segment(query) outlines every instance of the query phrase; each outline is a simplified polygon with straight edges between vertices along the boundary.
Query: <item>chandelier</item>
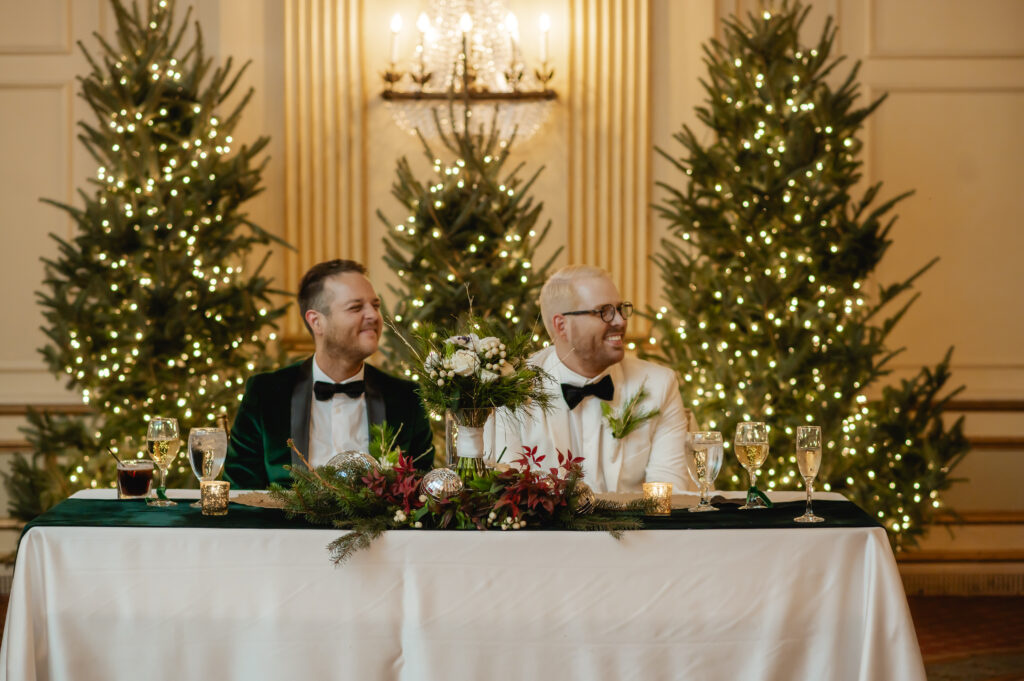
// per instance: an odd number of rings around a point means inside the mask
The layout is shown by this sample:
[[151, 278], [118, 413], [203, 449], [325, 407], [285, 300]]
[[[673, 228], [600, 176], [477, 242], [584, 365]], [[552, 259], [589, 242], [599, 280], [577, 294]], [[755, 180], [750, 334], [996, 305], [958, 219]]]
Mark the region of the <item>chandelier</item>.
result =
[[519, 140], [531, 137], [546, 119], [556, 94], [548, 86], [555, 73], [548, 62], [550, 20], [546, 14], [540, 18], [540, 60], [535, 68], [528, 68], [521, 51], [518, 20], [499, 0], [433, 0], [429, 11], [421, 13], [416, 23], [418, 41], [413, 57], [404, 61], [400, 59], [398, 41], [403, 25], [399, 13], [392, 18], [389, 67], [382, 74], [384, 88], [381, 94], [386, 107], [401, 128], [413, 135], [417, 131], [429, 140], [438, 136], [438, 122], [443, 132], [462, 131], [468, 105], [470, 118], [490, 121], [494, 117], [500, 139], [508, 140], [514, 133]]

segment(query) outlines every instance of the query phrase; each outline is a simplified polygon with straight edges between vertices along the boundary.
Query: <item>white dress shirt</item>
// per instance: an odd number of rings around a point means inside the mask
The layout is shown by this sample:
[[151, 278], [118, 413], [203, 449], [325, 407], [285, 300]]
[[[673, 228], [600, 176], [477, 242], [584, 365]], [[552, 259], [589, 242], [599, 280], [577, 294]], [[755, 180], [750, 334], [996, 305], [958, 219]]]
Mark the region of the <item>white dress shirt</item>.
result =
[[[594, 395], [585, 396], [574, 409], [569, 410], [564, 400], [560, 387], [562, 383], [578, 387], [596, 383], [610, 373], [606, 370], [593, 378], [587, 378], [571, 370], [563, 362], [557, 362], [550, 372], [557, 394], [555, 398], [558, 408], [564, 409], [569, 433], [568, 448], [575, 456], [584, 456], [585, 452], [601, 452], [602, 431], [607, 425], [603, 423], [602, 400]], [[604, 481], [604, 474], [601, 456], [589, 456], [584, 462], [585, 480]], [[557, 464], [557, 452], [551, 452], [545, 462], [550, 467]], [[606, 492], [608, 485], [599, 482], [595, 491]]]
[[[326, 464], [335, 454], [348, 450], [367, 452], [369, 444], [369, 432], [365, 393], [354, 398], [341, 393], [337, 393], [328, 400], [318, 400], [313, 395], [312, 402], [310, 424], [310, 444], [309, 461], [313, 468]], [[318, 365], [315, 354], [312, 370], [314, 384], [318, 381], [336, 383]], [[356, 374], [340, 383], [364, 380], [364, 366]]]
[[[506, 451], [502, 461], [511, 462], [518, 458], [524, 446], [537, 447], [537, 453], [546, 457], [539, 467], [545, 471], [558, 465], [558, 452], [583, 458], [584, 481], [597, 493], [612, 492], [640, 492], [644, 481], [672, 482], [675, 493], [694, 488], [685, 469], [684, 453], [687, 429], [687, 417], [681, 401], [676, 375], [668, 368], [629, 356], [594, 378], [588, 379], [572, 371], [561, 362], [554, 347], [550, 346], [532, 356], [530, 363], [545, 370], [552, 378], [545, 386], [552, 398], [552, 409], [542, 414], [539, 409], [514, 415], [503, 409], [497, 411], [485, 430], [485, 440], [490, 440], [492, 452]], [[659, 414], [643, 423], [623, 439], [614, 438], [601, 409], [602, 399], [588, 395], [571, 411], [565, 403], [560, 384], [565, 383], [580, 386], [602, 380], [606, 374], [612, 377], [614, 396], [608, 404], [616, 415], [620, 414], [625, 402], [643, 388], [648, 396], [637, 405], [640, 410], [659, 409]]]

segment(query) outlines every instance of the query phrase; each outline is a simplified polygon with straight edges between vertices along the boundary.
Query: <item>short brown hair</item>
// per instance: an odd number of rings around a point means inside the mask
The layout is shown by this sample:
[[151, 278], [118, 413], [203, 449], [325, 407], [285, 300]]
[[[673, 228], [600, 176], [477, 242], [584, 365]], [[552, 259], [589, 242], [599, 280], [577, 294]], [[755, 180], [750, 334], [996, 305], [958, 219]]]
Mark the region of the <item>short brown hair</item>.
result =
[[299, 286], [298, 301], [303, 321], [311, 334], [312, 330], [305, 318], [306, 312], [311, 309], [325, 313], [324, 286], [324, 281], [334, 275], [353, 272], [365, 275], [367, 270], [363, 265], [353, 260], [341, 259], [336, 259], [319, 263], [310, 268], [303, 276]]

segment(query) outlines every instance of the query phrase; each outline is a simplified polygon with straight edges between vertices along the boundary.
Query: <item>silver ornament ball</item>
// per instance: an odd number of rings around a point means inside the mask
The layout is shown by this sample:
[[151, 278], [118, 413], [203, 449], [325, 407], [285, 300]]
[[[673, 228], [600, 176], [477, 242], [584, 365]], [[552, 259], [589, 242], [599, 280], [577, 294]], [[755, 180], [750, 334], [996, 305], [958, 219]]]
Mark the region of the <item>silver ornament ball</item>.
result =
[[461, 493], [464, 488], [463, 481], [455, 471], [447, 468], [435, 468], [426, 474], [421, 483], [421, 489], [424, 494], [436, 501], [444, 501]]
[[348, 450], [336, 454], [326, 464], [338, 469], [336, 473], [337, 478], [350, 482], [356, 482], [373, 470], [377, 470], [379, 466], [377, 460], [367, 453], [354, 450]]
[[582, 515], [590, 513], [594, 510], [596, 495], [586, 482], [581, 479], [576, 482], [574, 490], [574, 497], [576, 500], [574, 512], [578, 515]]

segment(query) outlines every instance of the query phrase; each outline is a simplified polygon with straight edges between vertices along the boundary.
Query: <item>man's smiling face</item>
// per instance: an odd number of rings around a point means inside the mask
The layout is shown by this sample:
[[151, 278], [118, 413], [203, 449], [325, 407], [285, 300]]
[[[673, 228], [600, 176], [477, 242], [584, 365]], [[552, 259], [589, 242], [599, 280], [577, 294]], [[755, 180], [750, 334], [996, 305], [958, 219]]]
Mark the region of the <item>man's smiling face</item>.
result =
[[[624, 339], [626, 321], [617, 311], [611, 323], [603, 321], [599, 315], [578, 315], [564, 316], [564, 340], [558, 344], [559, 354], [568, 366], [582, 375], [590, 377], [596, 376], [612, 365], [622, 360], [624, 356]], [[606, 277], [584, 277], [573, 282], [579, 310], [592, 310], [608, 305], [618, 306], [622, 301], [619, 291], [611, 280]]]

